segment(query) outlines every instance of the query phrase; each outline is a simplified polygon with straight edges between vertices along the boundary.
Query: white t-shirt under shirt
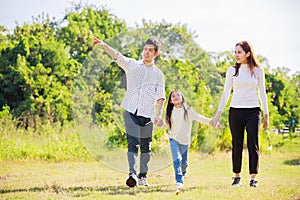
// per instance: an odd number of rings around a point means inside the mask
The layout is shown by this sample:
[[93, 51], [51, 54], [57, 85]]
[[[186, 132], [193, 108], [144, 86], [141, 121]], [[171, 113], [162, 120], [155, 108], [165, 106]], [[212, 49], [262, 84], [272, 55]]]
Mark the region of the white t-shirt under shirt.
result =
[[190, 143], [191, 137], [192, 123], [194, 120], [202, 123], [207, 124], [209, 123], [210, 119], [203, 116], [197, 113], [192, 109], [191, 108], [187, 109], [187, 118], [185, 121], [184, 116], [184, 110], [183, 108], [179, 108], [173, 107], [171, 118], [172, 128], [168, 131], [169, 133], [169, 137], [173, 139], [181, 144], [185, 145], [189, 145]]
[[230, 107], [237, 108], [249, 108], [260, 107], [259, 100], [261, 104], [264, 112], [264, 114], [269, 114], [266, 94], [265, 83], [265, 75], [263, 69], [259, 67], [254, 69], [254, 75], [251, 76], [250, 70], [247, 64], [241, 64], [238, 76], [233, 76], [235, 73], [235, 68], [231, 67], [227, 70], [226, 74], [226, 78], [224, 88], [218, 109], [218, 111], [222, 111], [226, 105], [233, 87], [233, 92]]

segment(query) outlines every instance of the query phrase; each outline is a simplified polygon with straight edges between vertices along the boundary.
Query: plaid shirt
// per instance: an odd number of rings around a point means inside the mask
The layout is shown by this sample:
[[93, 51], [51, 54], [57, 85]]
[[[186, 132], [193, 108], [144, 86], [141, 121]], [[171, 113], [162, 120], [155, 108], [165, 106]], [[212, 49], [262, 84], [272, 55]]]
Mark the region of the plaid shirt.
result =
[[161, 98], [165, 99], [165, 91], [164, 76], [160, 69], [158, 69], [154, 63], [150, 66], [145, 66], [142, 60], [138, 61], [131, 58], [128, 58], [119, 53], [115, 62], [125, 71], [126, 75], [127, 89], [125, 96], [122, 101], [121, 106], [122, 107], [129, 112], [135, 113], [137, 109], [137, 115], [140, 116], [152, 118], [155, 117], [156, 110], [155, 108], [157, 100], [161, 99]]

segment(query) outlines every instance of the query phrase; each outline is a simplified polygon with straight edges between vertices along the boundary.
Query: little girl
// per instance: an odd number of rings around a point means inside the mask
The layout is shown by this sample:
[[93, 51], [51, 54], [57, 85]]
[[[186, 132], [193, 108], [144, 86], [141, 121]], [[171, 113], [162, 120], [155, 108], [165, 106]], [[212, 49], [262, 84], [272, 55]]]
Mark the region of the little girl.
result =
[[[188, 164], [188, 149], [190, 144], [192, 124], [194, 120], [208, 125], [211, 119], [205, 117], [197, 113], [191, 108], [187, 107], [183, 93], [179, 90], [174, 90], [170, 93], [166, 110], [166, 116], [165, 120], [166, 120], [165, 124], [161, 123], [157, 123], [158, 126], [166, 126], [170, 129], [168, 131], [173, 161], [173, 165], [175, 173], [176, 187], [183, 187], [184, 178]], [[220, 125], [217, 126], [220, 127]]]

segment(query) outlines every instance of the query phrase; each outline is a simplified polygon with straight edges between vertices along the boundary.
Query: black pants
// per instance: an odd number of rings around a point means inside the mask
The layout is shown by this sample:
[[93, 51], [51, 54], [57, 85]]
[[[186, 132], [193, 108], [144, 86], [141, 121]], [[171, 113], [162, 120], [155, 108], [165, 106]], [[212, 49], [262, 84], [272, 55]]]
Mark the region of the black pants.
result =
[[260, 108], [233, 108], [231, 107], [229, 111], [229, 122], [232, 138], [232, 157], [233, 173], [240, 173], [242, 164], [242, 156], [244, 140], [244, 131], [246, 128], [247, 136], [247, 145], [249, 157], [249, 174], [258, 174], [259, 146], [259, 132], [261, 120], [261, 113]]

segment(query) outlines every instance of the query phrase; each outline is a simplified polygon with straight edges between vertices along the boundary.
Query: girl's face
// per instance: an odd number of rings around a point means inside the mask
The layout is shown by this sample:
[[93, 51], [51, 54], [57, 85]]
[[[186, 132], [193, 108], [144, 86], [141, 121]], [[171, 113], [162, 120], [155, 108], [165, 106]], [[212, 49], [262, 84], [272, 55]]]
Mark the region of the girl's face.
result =
[[235, 48], [234, 56], [236, 60], [237, 63], [240, 64], [246, 64], [248, 63], [247, 59], [250, 55], [250, 52], [246, 53], [242, 48], [240, 45], [237, 45]]
[[183, 100], [181, 93], [177, 91], [174, 91], [173, 93], [172, 91], [170, 103], [174, 104], [175, 107], [181, 107]]

